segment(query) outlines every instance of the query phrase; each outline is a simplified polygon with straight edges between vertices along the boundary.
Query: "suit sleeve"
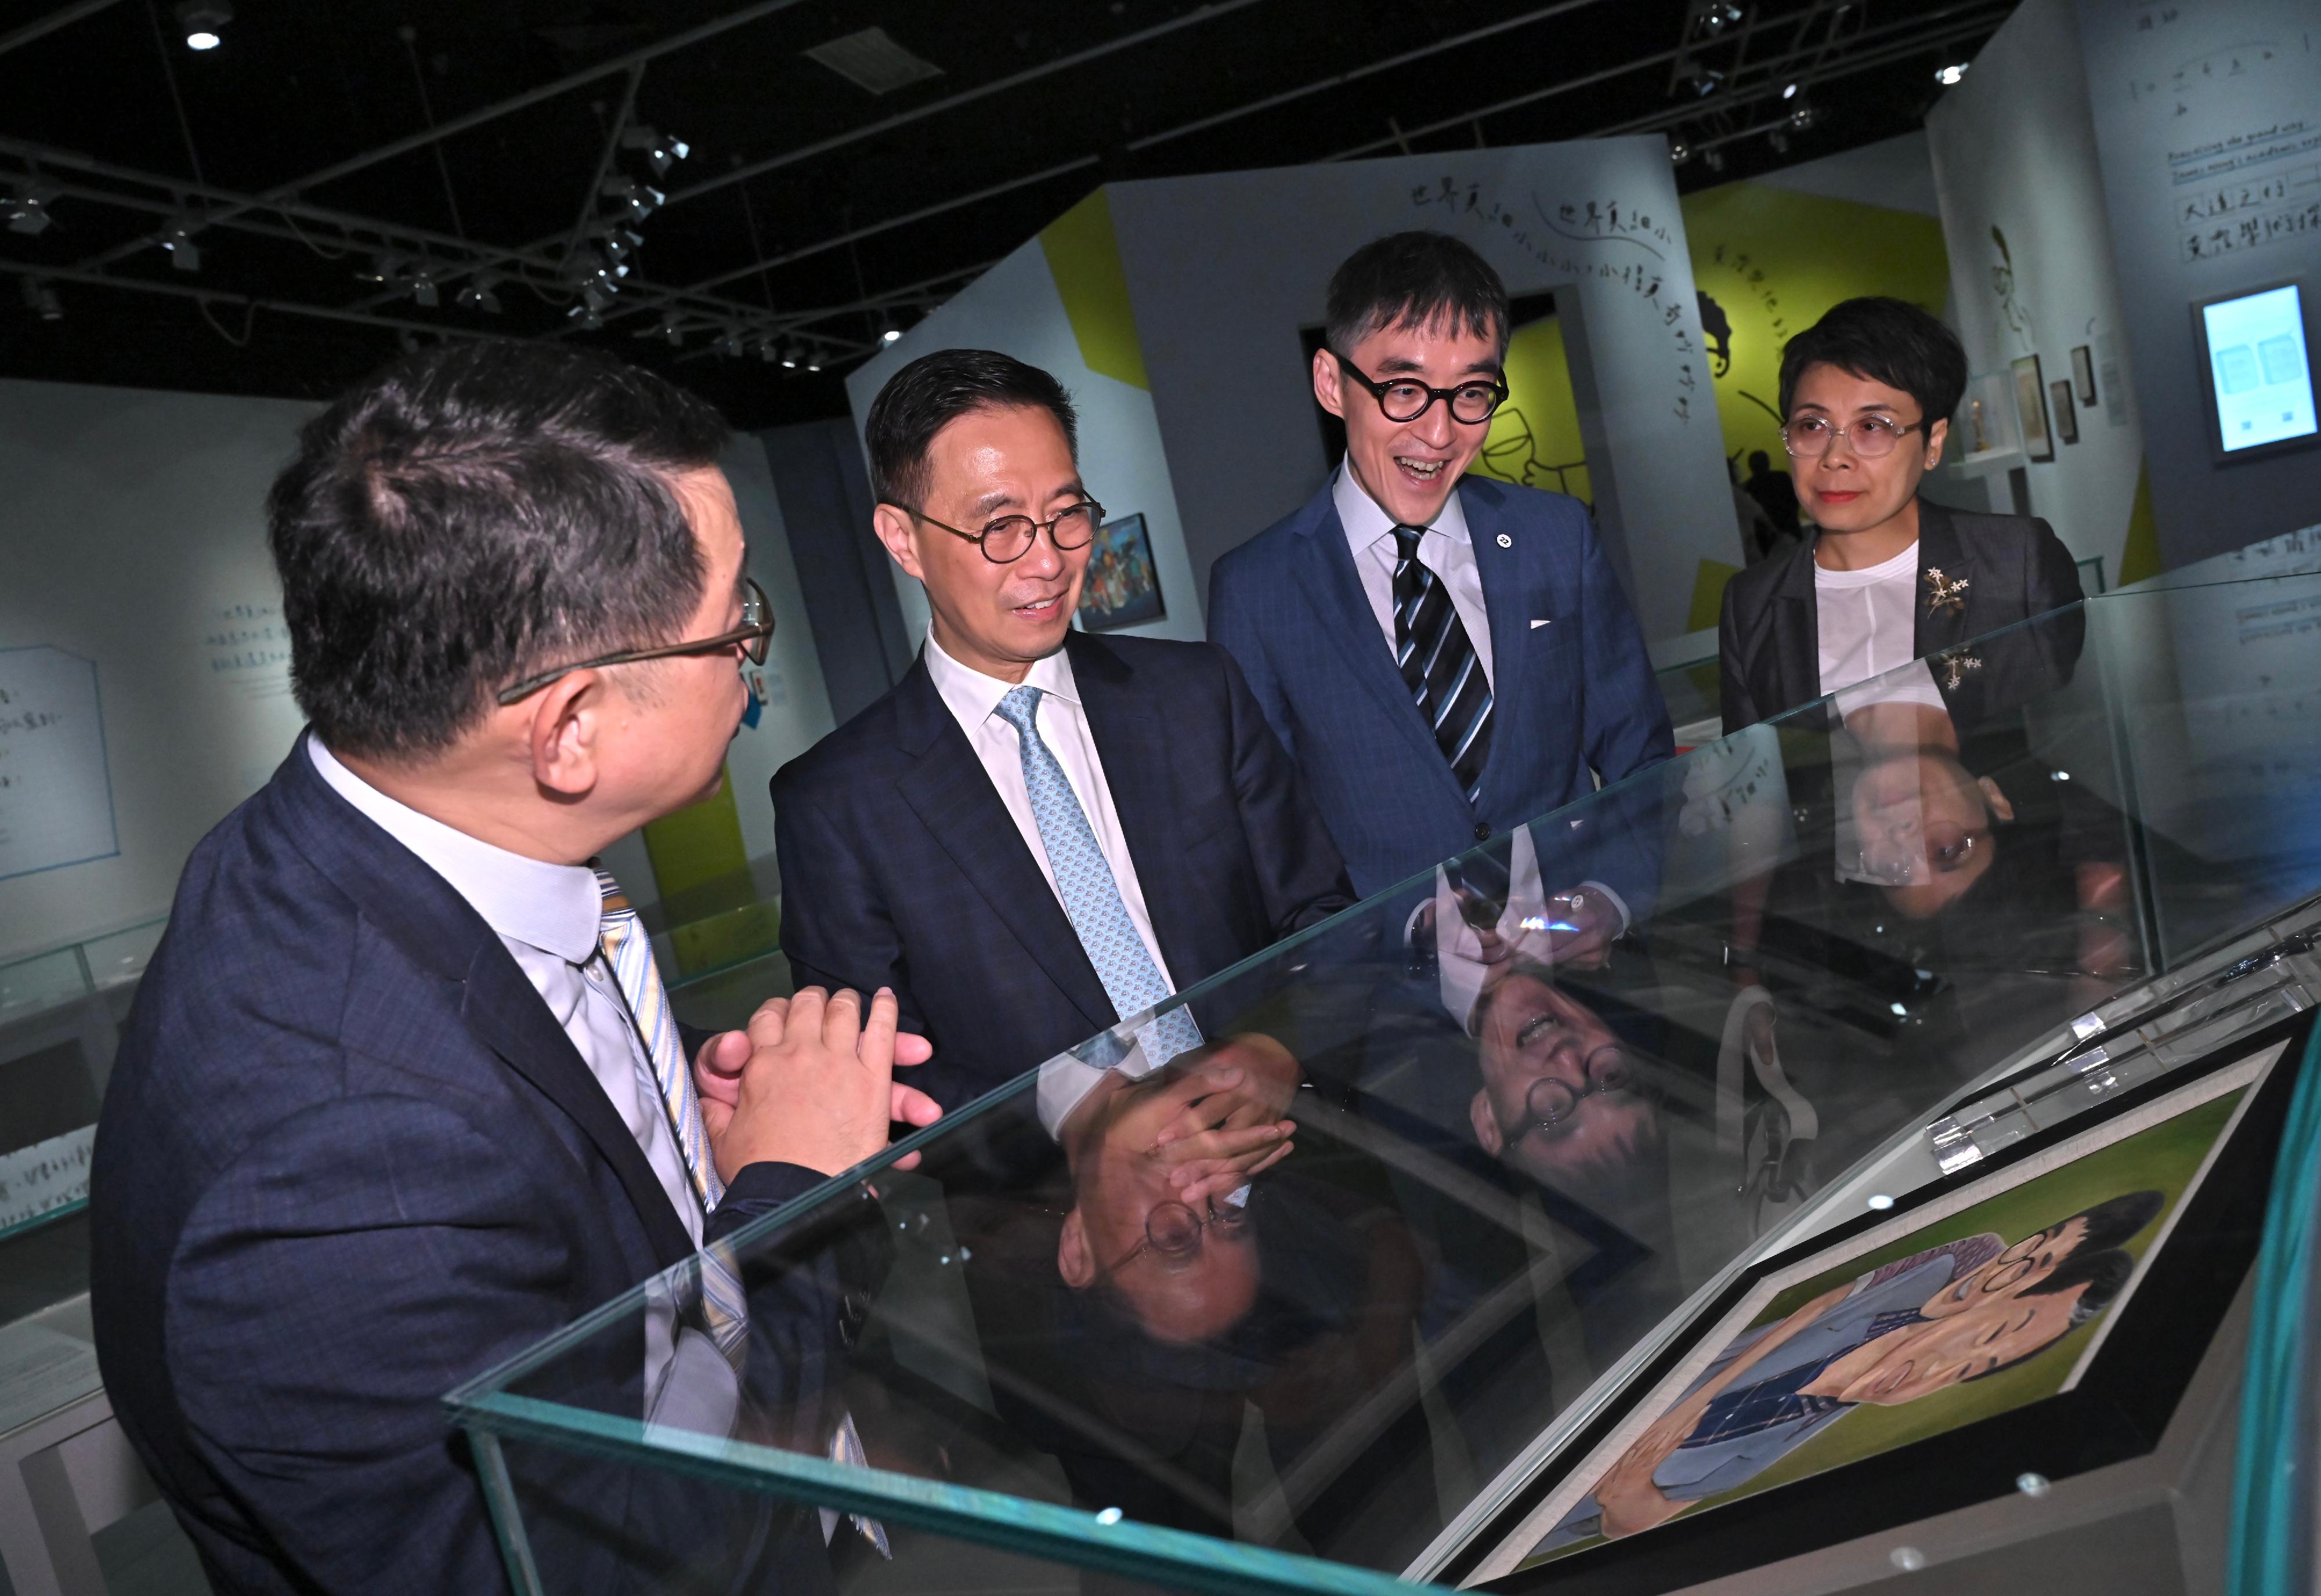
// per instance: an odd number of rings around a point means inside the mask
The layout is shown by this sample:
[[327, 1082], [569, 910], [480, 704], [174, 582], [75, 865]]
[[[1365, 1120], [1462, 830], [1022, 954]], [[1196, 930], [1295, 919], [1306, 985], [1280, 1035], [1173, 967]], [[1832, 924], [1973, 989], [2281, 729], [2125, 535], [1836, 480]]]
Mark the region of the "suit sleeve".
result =
[[1220, 649], [1219, 662], [1224, 676], [1233, 788], [1264, 907], [1276, 939], [1283, 938], [1327, 918], [1355, 901], [1343, 860], [1306, 792], [1296, 765], [1275, 735], [1233, 656]]
[[1608, 786], [1648, 765], [1672, 757], [1673, 743], [1666, 703], [1653, 675], [1643, 634], [1591, 525], [1583, 525], [1581, 572], [1586, 713], [1585, 748], [1588, 761]]
[[[2032, 521], [2033, 541], [2025, 559], [2024, 615], [2033, 617], [2080, 603], [2084, 596], [2076, 562], [2070, 551], [2044, 520]], [[2084, 609], [2054, 618], [2035, 628], [2038, 645], [2052, 677], [2046, 690], [2056, 689], [2071, 681], [2084, 644], [2086, 621]]]
[[773, 782], [778, 859], [783, 892], [780, 943], [791, 966], [795, 984], [851, 989], [867, 996], [885, 986], [897, 993], [902, 1028], [924, 1035], [924, 1020], [912, 994], [900, 933], [893, 921], [876, 875], [849, 831], [834, 822], [814, 799], [778, 774]]
[[1240, 668], [1241, 676], [1277, 739], [1294, 759], [1296, 748], [1293, 720], [1286, 695], [1265, 648], [1262, 632], [1243, 594], [1246, 585], [1232, 580], [1235, 564], [1228, 558], [1213, 567], [1209, 593], [1208, 626], [1209, 639], [1224, 648]]

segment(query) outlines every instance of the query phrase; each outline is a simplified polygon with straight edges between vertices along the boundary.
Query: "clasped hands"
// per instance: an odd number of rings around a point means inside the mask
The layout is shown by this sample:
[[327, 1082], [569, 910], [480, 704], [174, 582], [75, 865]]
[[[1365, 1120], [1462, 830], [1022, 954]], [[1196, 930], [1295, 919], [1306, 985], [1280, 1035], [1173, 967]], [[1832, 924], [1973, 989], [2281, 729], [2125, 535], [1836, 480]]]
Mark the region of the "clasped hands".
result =
[[[703, 1045], [694, 1065], [694, 1078], [708, 1138], [721, 1179], [731, 1181], [750, 1163], [783, 1162], [833, 1176], [887, 1147], [894, 1123], [924, 1128], [940, 1118], [942, 1110], [923, 1092], [894, 1080], [894, 1069], [924, 1063], [933, 1051], [926, 1038], [898, 1030], [898, 1003], [891, 989], [881, 988], [866, 1007], [858, 993], [810, 986], [759, 1006], [744, 1030], [719, 1033]], [[918, 1160], [914, 1153], [897, 1163], [906, 1169]]]
[[1202, 1062], [1184, 1068], [1183, 1079], [1170, 1089], [1181, 1106], [1160, 1130], [1150, 1152], [1170, 1166], [1169, 1182], [1178, 1201], [1198, 1212], [1208, 1199], [1227, 1195], [1288, 1156], [1294, 1149], [1295, 1121], [1285, 1117], [1300, 1077], [1295, 1057], [1279, 1041], [1260, 1033], [1243, 1033], [1219, 1042]]

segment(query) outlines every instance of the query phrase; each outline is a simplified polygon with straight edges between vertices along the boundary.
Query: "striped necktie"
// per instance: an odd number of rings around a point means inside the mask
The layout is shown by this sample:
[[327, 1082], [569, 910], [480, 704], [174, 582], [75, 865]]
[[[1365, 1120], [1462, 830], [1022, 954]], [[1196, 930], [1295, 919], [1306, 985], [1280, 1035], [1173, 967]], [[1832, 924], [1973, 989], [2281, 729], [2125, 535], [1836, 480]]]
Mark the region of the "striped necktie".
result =
[[599, 939], [648, 1054], [656, 1084], [680, 1154], [705, 1213], [714, 1210], [723, 1194], [723, 1184], [715, 1169], [691, 1071], [684, 1054], [666, 992], [653, 960], [650, 939], [620, 885], [610, 874], [599, 868], [596, 873], [603, 897]]
[[[1172, 994], [1127, 910], [1115, 878], [1065, 772], [1036, 727], [1042, 689], [1023, 684], [1009, 690], [994, 712], [1018, 732], [1022, 767], [1038, 832], [1068, 917], [1117, 1014], [1124, 1018], [1163, 1002]], [[1189, 1011], [1180, 1007], [1160, 1016], [1138, 1032], [1147, 1062], [1155, 1068], [1202, 1044], [1200, 1030]]]
[[1425, 529], [1397, 525], [1392, 530], [1398, 549], [1394, 575], [1395, 655], [1405, 684], [1470, 804], [1477, 800], [1491, 739], [1492, 688], [1445, 585], [1418, 558]]

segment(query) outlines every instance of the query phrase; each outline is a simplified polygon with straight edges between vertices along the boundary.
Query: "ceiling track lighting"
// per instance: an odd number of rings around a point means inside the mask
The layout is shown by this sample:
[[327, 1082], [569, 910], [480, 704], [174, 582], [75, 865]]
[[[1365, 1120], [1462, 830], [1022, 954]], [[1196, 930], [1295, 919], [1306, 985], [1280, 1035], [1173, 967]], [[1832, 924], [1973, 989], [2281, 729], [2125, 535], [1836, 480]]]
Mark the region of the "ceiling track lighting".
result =
[[1789, 141], [1786, 132], [1779, 129], [1775, 129], [1768, 134], [1768, 144], [1776, 154], [1786, 154], [1789, 148]]
[[59, 190], [35, 176], [16, 181], [12, 186], [4, 208], [7, 231], [20, 235], [36, 236], [49, 229], [53, 220], [46, 208], [59, 195]]
[[1803, 131], [1814, 126], [1817, 120], [1817, 113], [1811, 104], [1800, 101], [1790, 113], [1789, 118], [1789, 125], [1796, 131]]
[[657, 188], [632, 178], [614, 176], [605, 179], [600, 188], [600, 195], [625, 207], [624, 221], [642, 222], [666, 203], [666, 195]]
[[1672, 165], [1682, 166], [1689, 160], [1693, 152], [1689, 144], [1680, 137], [1670, 140], [1669, 150]]
[[188, 49], [196, 52], [206, 52], [217, 49], [223, 41], [223, 31], [233, 19], [234, 13], [229, 0], [182, 0], [174, 12]]
[[567, 313], [568, 319], [573, 322], [580, 331], [601, 331], [605, 325], [599, 304], [587, 302], [584, 295], [584, 304], [574, 305]]
[[1745, 13], [1743, 7], [1730, 0], [1712, 0], [1711, 4], [1701, 6], [1696, 14], [1698, 29], [1703, 33], [1711, 36], [1720, 35], [1735, 27], [1744, 20]]
[[636, 124], [623, 130], [619, 141], [622, 148], [643, 151], [656, 178], [664, 176], [672, 164], [690, 157], [690, 145], [681, 139], [663, 136], [648, 125]]
[[1943, 86], [1955, 86], [1962, 80], [1971, 63], [1963, 61], [1938, 66], [1934, 75], [1936, 82]]
[[1725, 169], [1725, 159], [1721, 149], [1710, 148], [1702, 151], [1701, 159], [1706, 168], [1714, 172], [1721, 172]]
[[902, 330], [890, 320], [882, 328], [879, 333], [880, 341], [884, 344], [890, 345], [899, 340], [902, 336]]
[[461, 307], [494, 314], [502, 313], [503, 306], [496, 290], [505, 280], [501, 274], [491, 272], [481, 272], [466, 286], [460, 289], [455, 302]]
[[189, 219], [179, 219], [170, 222], [160, 236], [161, 247], [169, 254], [171, 266], [181, 272], [198, 272], [201, 268], [200, 247], [192, 240], [196, 224]]
[[1716, 92], [1725, 84], [1725, 74], [1721, 71], [1697, 61], [1690, 68], [1687, 77], [1690, 86], [1697, 95], [1704, 98]]
[[64, 316], [64, 311], [53, 287], [45, 279], [31, 277], [21, 277], [23, 301], [26, 307], [45, 322], [60, 322]]

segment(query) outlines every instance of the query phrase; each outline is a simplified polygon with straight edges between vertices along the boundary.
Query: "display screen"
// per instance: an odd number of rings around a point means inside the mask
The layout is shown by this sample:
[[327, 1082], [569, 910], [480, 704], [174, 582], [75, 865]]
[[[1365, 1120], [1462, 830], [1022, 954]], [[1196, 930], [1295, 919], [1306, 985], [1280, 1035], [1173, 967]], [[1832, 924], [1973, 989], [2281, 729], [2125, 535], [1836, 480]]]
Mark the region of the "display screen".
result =
[[2255, 447], [2315, 435], [2317, 423], [2298, 287], [2291, 285], [2207, 304], [2201, 307], [2221, 448], [2226, 456]]

